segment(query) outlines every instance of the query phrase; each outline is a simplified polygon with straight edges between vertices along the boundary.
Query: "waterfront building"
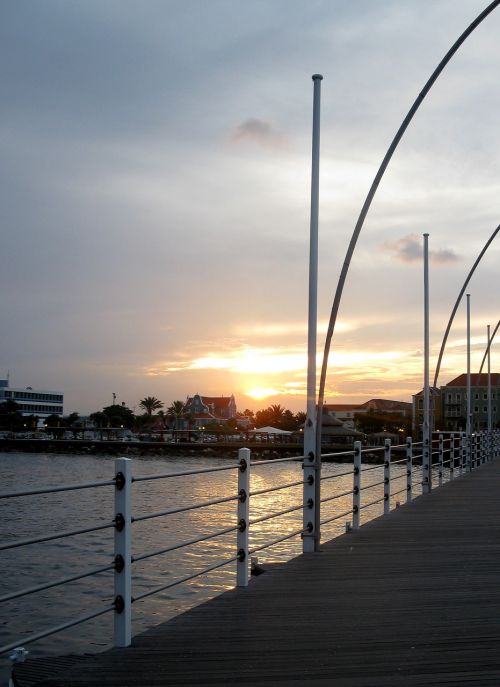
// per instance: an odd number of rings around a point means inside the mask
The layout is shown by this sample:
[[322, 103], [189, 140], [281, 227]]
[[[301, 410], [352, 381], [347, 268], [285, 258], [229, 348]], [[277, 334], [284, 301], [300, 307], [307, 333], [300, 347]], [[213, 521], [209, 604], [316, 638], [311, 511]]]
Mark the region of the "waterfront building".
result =
[[0, 380], [0, 403], [9, 400], [14, 401], [19, 407], [19, 411], [23, 416], [36, 415], [43, 418], [53, 414], [63, 415], [63, 392], [50, 390], [35, 390], [31, 387], [21, 388], [11, 387], [8, 379]]
[[[467, 374], [464, 373], [452, 380], [446, 385], [441, 387], [442, 396], [444, 428], [450, 430], [465, 430], [467, 413]], [[471, 373], [471, 429], [474, 431], [488, 428], [488, 373], [477, 374]], [[498, 426], [500, 419], [500, 373], [491, 373], [492, 424], [494, 428]]]
[[192, 397], [188, 397], [183, 410], [184, 419], [182, 429], [188, 428], [193, 429], [200, 428], [209, 424], [223, 424], [227, 421], [236, 417], [236, 405], [234, 395], [226, 397], [210, 397], [196, 394]]
[[412, 410], [412, 404], [408, 402], [390, 400], [386, 399], [373, 399], [361, 404], [325, 404], [324, 409], [331, 418], [341, 421], [345, 427], [355, 429], [355, 419], [356, 415], [364, 414], [370, 412], [377, 414], [383, 414], [398, 415], [410, 418]]
[[[420, 440], [422, 438], [424, 414], [424, 391], [423, 389], [416, 394], [412, 396], [412, 425], [413, 437]], [[443, 429], [442, 422], [442, 414], [441, 391], [438, 387], [430, 387], [429, 392], [429, 402], [430, 412], [431, 432], [435, 429]]]
[[[467, 416], [467, 374], [463, 373], [439, 388], [430, 387], [430, 404], [431, 426], [432, 430], [457, 431], [465, 431]], [[488, 374], [471, 373], [471, 431], [486, 429], [488, 420]], [[493, 428], [500, 427], [500, 373], [491, 373], [491, 386], [492, 420]], [[413, 422], [414, 436], [420, 436], [423, 420], [423, 390], [413, 396]]]

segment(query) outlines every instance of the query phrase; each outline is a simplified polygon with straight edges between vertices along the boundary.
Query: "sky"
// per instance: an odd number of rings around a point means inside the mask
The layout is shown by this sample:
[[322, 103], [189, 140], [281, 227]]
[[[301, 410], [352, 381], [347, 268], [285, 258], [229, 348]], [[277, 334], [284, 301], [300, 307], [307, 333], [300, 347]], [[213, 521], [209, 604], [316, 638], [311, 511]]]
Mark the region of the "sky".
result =
[[[64, 391], [66, 411], [87, 414], [112, 403], [112, 394], [135, 410], [143, 397], [153, 394], [166, 404], [196, 393], [209, 396], [235, 395], [238, 410], [257, 409], [276, 403], [296, 411], [306, 409], [308, 271], [313, 73], [322, 73], [318, 318], [318, 369], [322, 359], [325, 334], [336, 285], [352, 231], [373, 178], [389, 144], [418, 93], [449, 47], [487, 4], [487, 0], [47, 0], [36, 2], [3, 1], [0, 6], [0, 291], [0, 379], [9, 372], [11, 386]], [[329, 361], [326, 400], [331, 403], [363, 402], [371, 398], [409, 400], [423, 385], [423, 294], [422, 233], [429, 233], [431, 374], [452, 307], [473, 262], [500, 221], [499, 47], [500, 12], [497, 8], [468, 39], [435, 84], [404, 137], [385, 174], [356, 247], [344, 291]], [[472, 370], [478, 368], [486, 347], [486, 324], [495, 326], [500, 316], [497, 290], [500, 240], [495, 239], [470, 282], [472, 325]], [[442, 385], [466, 369], [466, 304], [459, 310], [449, 338], [439, 380]], [[492, 369], [500, 370], [500, 339], [492, 348]]]

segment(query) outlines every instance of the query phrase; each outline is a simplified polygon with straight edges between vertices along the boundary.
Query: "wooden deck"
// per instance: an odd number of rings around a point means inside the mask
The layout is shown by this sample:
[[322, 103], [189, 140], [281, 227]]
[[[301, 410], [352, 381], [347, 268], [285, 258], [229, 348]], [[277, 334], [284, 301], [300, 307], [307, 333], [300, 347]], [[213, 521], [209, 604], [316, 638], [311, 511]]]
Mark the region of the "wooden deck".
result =
[[323, 546], [322, 553], [303, 555], [252, 580], [248, 589], [230, 591], [137, 637], [129, 649], [114, 649], [84, 660], [49, 680], [38, 683], [39, 687], [151, 687], [169, 685], [334, 685], [349, 687], [389, 687], [393, 685], [491, 685], [500, 686], [500, 461], [489, 463], [435, 491]]

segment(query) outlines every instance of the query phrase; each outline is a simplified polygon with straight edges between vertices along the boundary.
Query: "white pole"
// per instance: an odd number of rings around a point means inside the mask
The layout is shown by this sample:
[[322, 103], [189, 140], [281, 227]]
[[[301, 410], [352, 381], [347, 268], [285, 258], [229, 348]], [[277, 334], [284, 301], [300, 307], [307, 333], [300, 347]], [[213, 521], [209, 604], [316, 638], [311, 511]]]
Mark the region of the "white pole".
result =
[[[304, 499], [303, 522], [304, 527], [303, 552], [310, 552], [319, 550], [320, 530], [320, 470], [321, 456], [317, 455], [316, 442], [317, 411], [316, 406], [316, 366], [317, 344], [317, 294], [318, 272], [318, 227], [319, 205], [319, 164], [320, 142], [320, 104], [322, 75], [316, 74], [312, 76], [314, 85], [313, 104], [312, 161], [310, 230], [308, 331], [307, 405], [306, 420], [304, 431]], [[317, 409], [321, 418], [323, 409]]]
[[470, 294], [466, 294], [467, 302], [467, 409], [466, 432], [470, 443], [471, 431], [472, 412], [471, 397], [471, 342], [470, 319]]
[[360, 523], [361, 497], [361, 457], [362, 445], [360, 441], [355, 441], [354, 444], [353, 473], [353, 529], [355, 530], [359, 529]]
[[384, 464], [384, 500], [383, 509], [384, 515], [390, 514], [391, 488], [391, 439], [385, 439]]
[[424, 406], [423, 429], [423, 472], [422, 487], [423, 493], [430, 493], [432, 486], [431, 464], [430, 457], [430, 401], [429, 378], [429, 263], [428, 240], [429, 234], [425, 232], [424, 236]]
[[238, 484], [238, 494], [239, 496], [237, 510], [238, 525], [237, 536], [237, 587], [248, 587], [249, 579], [249, 527], [250, 481], [250, 469], [251, 453], [249, 448], [240, 448], [238, 454], [239, 461]]
[[131, 530], [132, 526], [131, 500], [132, 478], [132, 460], [127, 458], [117, 458], [115, 462], [115, 478], [116, 482], [115, 495], [115, 530], [114, 537], [115, 559], [114, 589], [115, 593], [114, 634], [114, 647], [128, 647], [131, 643], [131, 582], [132, 548]]
[[412, 437], [406, 437], [406, 455], [407, 477], [407, 503], [412, 502], [412, 455], [413, 451], [412, 444]]
[[491, 373], [491, 367], [490, 352], [491, 348], [490, 333], [490, 325], [487, 325], [488, 352], [487, 359], [488, 385], [488, 433], [490, 437], [492, 428], [492, 404]]

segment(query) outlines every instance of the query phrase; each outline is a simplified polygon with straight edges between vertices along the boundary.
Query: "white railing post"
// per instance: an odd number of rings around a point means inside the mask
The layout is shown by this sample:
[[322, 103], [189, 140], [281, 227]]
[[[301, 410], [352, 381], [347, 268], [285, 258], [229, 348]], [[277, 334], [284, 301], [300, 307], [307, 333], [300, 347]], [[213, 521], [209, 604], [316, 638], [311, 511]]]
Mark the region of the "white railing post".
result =
[[429, 493], [432, 487], [432, 474], [431, 461], [432, 459], [429, 444], [429, 437], [425, 435], [423, 439], [422, 450], [422, 494]]
[[438, 485], [440, 488], [443, 484], [443, 478], [444, 456], [444, 439], [443, 434], [439, 434], [439, 460]]
[[456, 466], [456, 459], [455, 450], [456, 452], [455, 443], [455, 434], [451, 432], [450, 437], [450, 470], [451, 472], [451, 467], [452, 465], [455, 471], [455, 467], [457, 467], [460, 475], [462, 474], [461, 469], [461, 464], [459, 460], [459, 466]]
[[353, 473], [353, 529], [358, 529], [360, 525], [361, 488], [361, 449], [362, 445], [360, 441], [354, 441], [354, 448]]
[[131, 577], [132, 555], [132, 539], [131, 532], [132, 524], [131, 501], [132, 475], [132, 460], [128, 458], [117, 458], [115, 462], [115, 503], [114, 564], [115, 568], [114, 577], [114, 591], [115, 595], [114, 604], [115, 609], [114, 618], [114, 647], [128, 647], [131, 643]]
[[450, 456], [449, 477], [450, 481], [453, 481], [455, 477], [455, 470], [456, 466], [455, 461], [454, 440], [454, 436], [452, 433], [450, 441]]
[[460, 468], [461, 474], [467, 472], [467, 452], [466, 433], [461, 431], [460, 436]]
[[407, 479], [407, 503], [412, 502], [412, 437], [406, 437], [406, 457]]
[[465, 441], [466, 445], [466, 472], [471, 472], [472, 470], [472, 439], [471, 435], [466, 433]]
[[251, 454], [250, 449], [242, 448], [238, 452], [239, 463], [238, 480], [238, 503], [237, 516], [238, 520], [237, 541], [237, 587], [248, 587], [249, 577], [249, 529], [250, 495], [250, 476]]
[[391, 439], [385, 439], [384, 471], [384, 516], [390, 512], [391, 482]]

